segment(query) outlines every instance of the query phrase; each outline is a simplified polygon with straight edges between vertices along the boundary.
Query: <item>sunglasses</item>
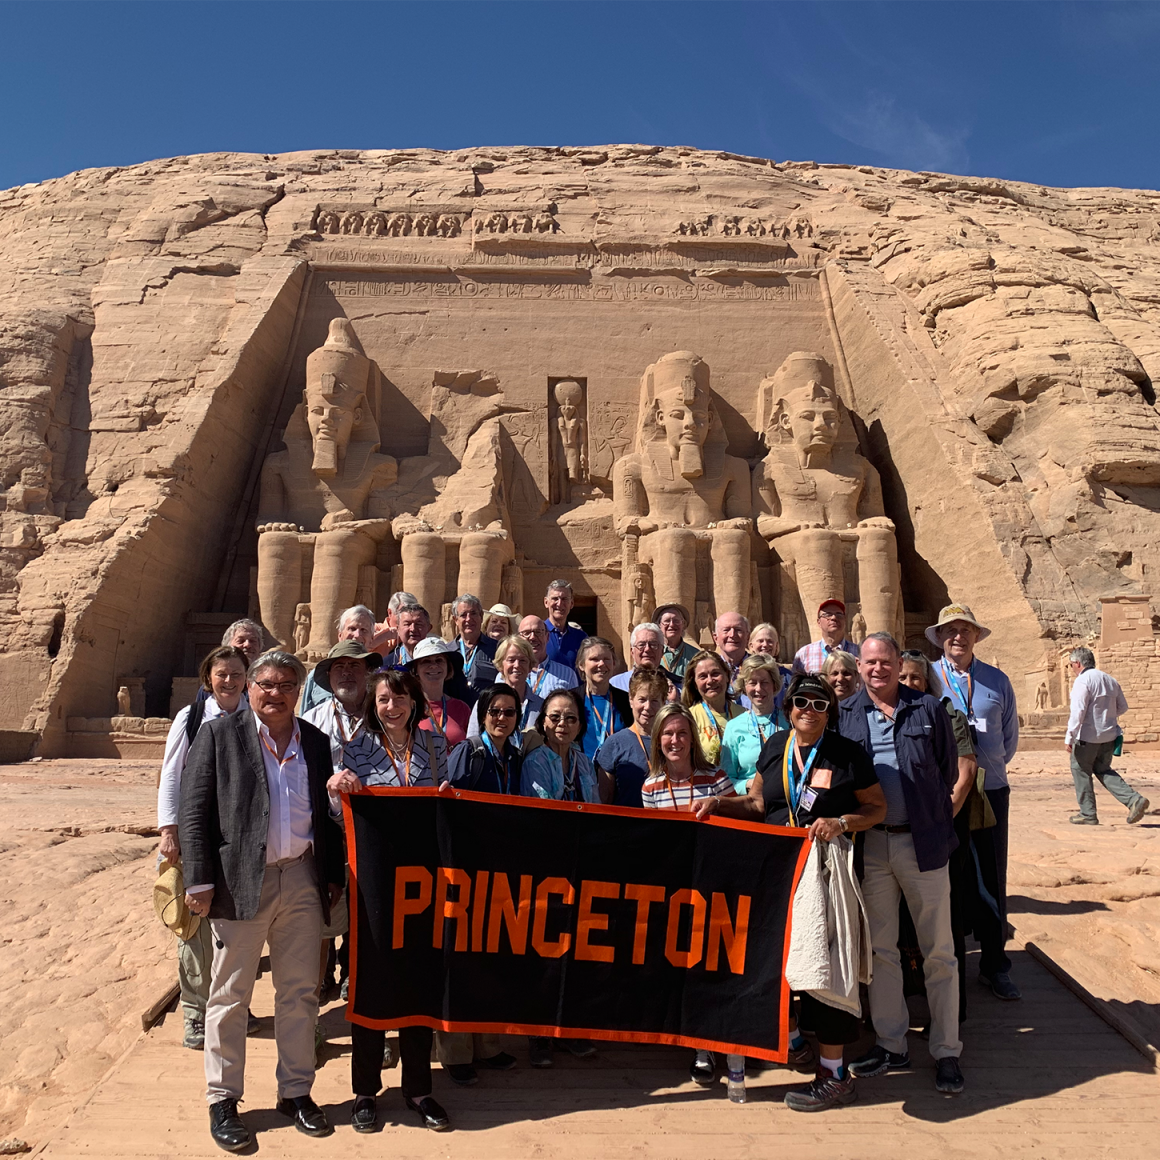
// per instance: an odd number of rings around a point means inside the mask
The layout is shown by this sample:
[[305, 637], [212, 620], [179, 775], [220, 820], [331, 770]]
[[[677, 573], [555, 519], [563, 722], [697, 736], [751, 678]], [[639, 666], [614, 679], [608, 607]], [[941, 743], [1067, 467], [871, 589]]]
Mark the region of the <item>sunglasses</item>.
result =
[[513, 708], [489, 708], [487, 711], [487, 716], [492, 719], [514, 719], [517, 715], [517, 710]]
[[802, 695], [796, 695], [791, 700], [791, 705], [795, 708], [801, 710], [811, 710], [817, 713], [828, 713], [830, 706], [828, 700], [817, 699]]
[[551, 714], [546, 717], [546, 721], [557, 726], [561, 724], [578, 724], [579, 720], [578, 716], [574, 715], [563, 715]]

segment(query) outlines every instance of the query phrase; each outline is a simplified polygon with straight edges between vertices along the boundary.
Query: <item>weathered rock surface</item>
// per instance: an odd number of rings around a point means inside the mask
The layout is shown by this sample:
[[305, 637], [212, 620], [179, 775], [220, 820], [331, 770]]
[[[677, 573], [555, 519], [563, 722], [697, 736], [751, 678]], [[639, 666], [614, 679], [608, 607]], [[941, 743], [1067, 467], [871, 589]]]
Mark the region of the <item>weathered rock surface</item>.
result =
[[[1008, 670], [1027, 705], [1046, 680], [1052, 709], [1064, 703], [1058, 651], [1099, 632], [1101, 597], [1154, 597], [1150, 577], [1160, 554], [1160, 430], [1151, 383], [1160, 366], [1160, 192], [1060, 188], [986, 179], [749, 158], [677, 148], [612, 146], [595, 149], [315, 152], [274, 156], [214, 154], [83, 173], [0, 193], [0, 726], [40, 730], [43, 753], [65, 751], [68, 717], [108, 717], [126, 677], [144, 678], [151, 715], [166, 712], [170, 679], [181, 670], [188, 613], [245, 613], [252, 604], [258, 474], [302, 395], [306, 354], [322, 345], [330, 318], [346, 317], [382, 373], [382, 450], [401, 464], [393, 514], [485, 520], [497, 501], [472, 465], [500, 459], [517, 563], [530, 596], [551, 574], [567, 574], [596, 608], [597, 628], [618, 637], [623, 627], [619, 543], [598, 493], [570, 505], [553, 502], [553, 385], [566, 377], [584, 388], [591, 485], [609, 494], [613, 465], [632, 451], [641, 371], [669, 350], [695, 350], [709, 365], [730, 452], [754, 467], [765, 454], [754, 411], [758, 385], [794, 351], [816, 351], [835, 368], [835, 386], [881, 479], [886, 516], [895, 523], [908, 637], [950, 597], [967, 602], [995, 630], [984, 651]], [[757, 602], [770, 615], [778, 605], [776, 561], [754, 535]], [[503, 428], [474, 442], [454, 503], [441, 503], [438, 491], [464, 467], [470, 438], [491, 418]], [[376, 560], [384, 600], [400, 548], [390, 542]]]

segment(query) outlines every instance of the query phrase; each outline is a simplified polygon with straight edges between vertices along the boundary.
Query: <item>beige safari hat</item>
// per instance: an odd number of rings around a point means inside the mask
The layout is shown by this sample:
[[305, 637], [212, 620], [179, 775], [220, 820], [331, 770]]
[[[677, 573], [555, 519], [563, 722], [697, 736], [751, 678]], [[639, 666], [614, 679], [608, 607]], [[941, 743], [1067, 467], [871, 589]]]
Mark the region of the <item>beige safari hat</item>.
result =
[[957, 620], [961, 620], [971, 624], [980, 630], [978, 640], [981, 641], [991, 634], [991, 630], [987, 628], [976, 619], [968, 606], [957, 604], [950, 604], [941, 610], [936, 624], [927, 628], [924, 633], [926, 637], [937, 649], [942, 647], [938, 637], [938, 629], [947, 624]]
[[184, 941], [188, 941], [198, 930], [201, 918], [189, 910], [186, 904], [182, 872], [180, 866], [164, 861], [160, 864], [160, 872], [154, 886], [153, 895], [154, 909], [162, 923]]

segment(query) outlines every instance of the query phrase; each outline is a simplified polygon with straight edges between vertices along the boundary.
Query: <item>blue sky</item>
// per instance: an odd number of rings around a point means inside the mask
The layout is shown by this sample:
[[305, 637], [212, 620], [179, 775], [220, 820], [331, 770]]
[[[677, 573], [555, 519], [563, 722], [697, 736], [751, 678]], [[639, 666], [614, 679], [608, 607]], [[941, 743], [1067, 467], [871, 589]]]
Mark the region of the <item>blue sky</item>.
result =
[[0, 2], [0, 189], [93, 166], [124, 165], [170, 155], [231, 150], [274, 153], [291, 149], [637, 142], [686, 145], [787, 159], [809, 159], [977, 174], [1052, 184], [1160, 188], [1160, 5], [1149, 3], [901, 3], [563, 2], [276, 2]]

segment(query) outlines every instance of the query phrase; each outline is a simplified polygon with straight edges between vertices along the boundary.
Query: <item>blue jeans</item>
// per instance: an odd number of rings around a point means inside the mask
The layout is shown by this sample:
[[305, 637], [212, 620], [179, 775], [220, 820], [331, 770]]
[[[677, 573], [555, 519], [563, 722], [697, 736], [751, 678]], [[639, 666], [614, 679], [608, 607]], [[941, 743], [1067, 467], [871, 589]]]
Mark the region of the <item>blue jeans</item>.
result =
[[1077, 740], [1073, 745], [1070, 764], [1079, 808], [1084, 818], [1096, 820], [1097, 814], [1093, 778], [1097, 778], [1109, 793], [1130, 810], [1143, 797], [1125, 782], [1110, 766], [1116, 740], [1101, 743], [1090, 743]]

